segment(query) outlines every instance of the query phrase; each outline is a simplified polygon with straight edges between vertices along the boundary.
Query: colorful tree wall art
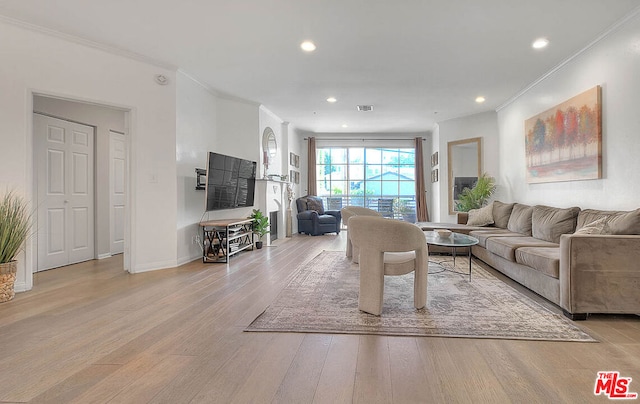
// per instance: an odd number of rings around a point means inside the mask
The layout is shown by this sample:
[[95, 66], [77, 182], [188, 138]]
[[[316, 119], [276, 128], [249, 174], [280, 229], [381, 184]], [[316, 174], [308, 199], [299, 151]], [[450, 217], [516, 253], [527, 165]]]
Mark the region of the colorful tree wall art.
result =
[[602, 178], [602, 136], [601, 113], [601, 86], [597, 86], [525, 121], [525, 136], [527, 179], [527, 183], [537, 183], [597, 179]]

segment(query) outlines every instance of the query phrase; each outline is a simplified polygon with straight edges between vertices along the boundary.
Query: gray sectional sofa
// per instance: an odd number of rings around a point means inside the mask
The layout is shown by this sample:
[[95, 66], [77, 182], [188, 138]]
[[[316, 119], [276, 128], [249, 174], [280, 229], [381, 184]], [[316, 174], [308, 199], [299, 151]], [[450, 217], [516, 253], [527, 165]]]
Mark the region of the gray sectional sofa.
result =
[[[532, 206], [516, 203], [509, 204], [496, 201], [484, 209], [484, 216], [492, 216], [493, 223], [485, 226], [468, 225], [469, 214], [458, 214], [458, 225], [449, 225], [452, 230], [466, 233], [478, 238], [479, 244], [472, 247], [473, 255], [509, 277], [561, 307], [566, 316], [575, 320], [584, 319], [591, 313], [615, 313], [640, 314], [640, 209], [626, 212], [619, 211], [585, 210], [575, 207], [563, 209], [540, 205]], [[419, 223], [423, 230], [447, 227], [444, 223]], [[471, 218], [479, 213], [472, 210]]]

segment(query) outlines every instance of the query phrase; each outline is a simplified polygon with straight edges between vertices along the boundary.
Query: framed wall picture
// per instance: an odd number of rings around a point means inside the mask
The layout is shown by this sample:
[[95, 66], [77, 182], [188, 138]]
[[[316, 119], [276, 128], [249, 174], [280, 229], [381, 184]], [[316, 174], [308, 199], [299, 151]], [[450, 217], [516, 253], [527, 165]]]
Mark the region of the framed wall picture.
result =
[[290, 152], [290, 160], [289, 164], [292, 166], [295, 166], [295, 154], [292, 152]]
[[598, 179], [602, 178], [602, 119], [601, 86], [596, 86], [524, 121], [525, 133], [526, 177], [528, 183], [538, 183]]
[[295, 166], [297, 168], [299, 168], [299, 155], [294, 155], [295, 161], [294, 167]]
[[437, 151], [431, 155], [431, 164], [433, 168], [439, 164], [438, 158], [439, 159], [438, 153]]

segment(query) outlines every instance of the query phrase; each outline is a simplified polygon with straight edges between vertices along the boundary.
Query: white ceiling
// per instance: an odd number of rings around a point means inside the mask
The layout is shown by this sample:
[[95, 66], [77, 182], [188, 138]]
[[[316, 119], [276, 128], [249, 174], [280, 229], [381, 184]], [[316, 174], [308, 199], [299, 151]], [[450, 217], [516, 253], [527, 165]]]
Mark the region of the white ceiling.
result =
[[[360, 132], [383, 133], [426, 131], [439, 121], [495, 109], [554, 67], [586, 46], [639, 5], [638, 0], [545, 0], [527, 1], [501, 0], [316, 0], [180, 0], [0, 0], [0, 14], [9, 17], [142, 55], [178, 68], [202, 82], [221, 92], [262, 104], [278, 116], [300, 128], [316, 132]], [[531, 49], [532, 40], [542, 36], [549, 38], [550, 46], [543, 50]], [[298, 45], [305, 39], [314, 40], [318, 50], [309, 54], [302, 52]], [[374, 104], [374, 112], [356, 112], [356, 104]], [[479, 94], [488, 100], [480, 105], [473, 102]], [[339, 101], [331, 105], [325, 101], [330, 95]]]

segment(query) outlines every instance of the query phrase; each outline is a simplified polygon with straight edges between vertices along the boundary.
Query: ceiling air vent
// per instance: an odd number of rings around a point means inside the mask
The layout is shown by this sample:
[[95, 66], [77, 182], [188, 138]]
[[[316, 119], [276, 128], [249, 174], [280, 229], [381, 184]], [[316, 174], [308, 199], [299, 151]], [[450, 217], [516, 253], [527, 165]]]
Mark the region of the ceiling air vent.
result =
[[366, 112], [373, 111], [373, 105], [357, 105], [357, 110], [362, 112]]

